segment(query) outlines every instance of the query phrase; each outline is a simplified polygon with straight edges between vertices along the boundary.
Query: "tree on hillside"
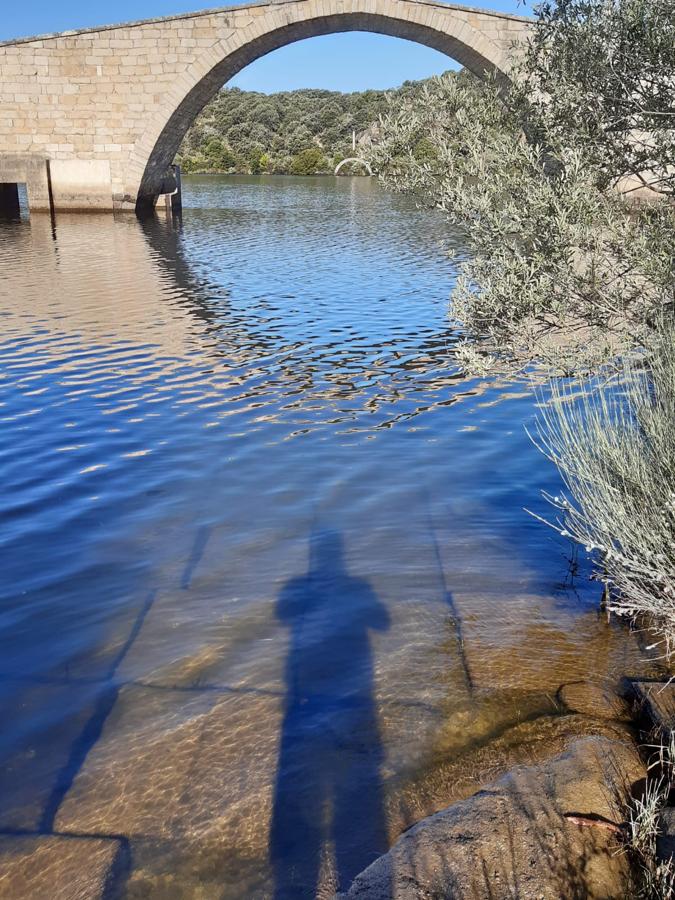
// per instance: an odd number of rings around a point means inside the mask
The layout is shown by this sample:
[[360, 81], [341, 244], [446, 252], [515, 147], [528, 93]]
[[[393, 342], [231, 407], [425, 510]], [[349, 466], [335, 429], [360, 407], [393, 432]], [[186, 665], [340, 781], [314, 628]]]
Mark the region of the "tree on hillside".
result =
[[217, 171], [227, 171], [235, 167], [237, 163], [237, 158], [231, 149], [220, 139], [216, 137], [211, 137], [206, 142], [203, 149], [204, 156], [207, 161], [210, 168]]
[[328, 162], [319, 147], [313, 147], [304, 150], [294, 156], [291, 162], [290, 169], [290, 174], [295, 175], [311, 175], [328, 171], [329, 166]]

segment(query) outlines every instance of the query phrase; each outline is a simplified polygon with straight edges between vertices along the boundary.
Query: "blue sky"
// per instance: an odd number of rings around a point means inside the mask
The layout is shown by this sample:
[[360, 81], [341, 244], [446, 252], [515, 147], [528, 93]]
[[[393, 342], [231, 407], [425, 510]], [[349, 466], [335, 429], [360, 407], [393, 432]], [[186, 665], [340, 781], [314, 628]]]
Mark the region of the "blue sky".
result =
[[[271, 92], [306, 87], [316, 87], [346, 91], [392, 87], [407, 79], [421, 79], [453, 67], [452, 61], [438, 52], [414, 43], [380, 35], [360, 33], [344, 33], [304, 40], [268, 54], [241, 71], [230, 83], [244, 89]], [[114, 6], [101, 0], [34, 0], [21, 4], [7, 1], [0, 20], [0, 40], [63, 30], [162, 16], [225, 4], [201, 3], [197, 0], [118, 0]], [[520, 14], [531, 13], [532, 0], [522, 3], [517, 0], [469, 0], [468, 5]]]

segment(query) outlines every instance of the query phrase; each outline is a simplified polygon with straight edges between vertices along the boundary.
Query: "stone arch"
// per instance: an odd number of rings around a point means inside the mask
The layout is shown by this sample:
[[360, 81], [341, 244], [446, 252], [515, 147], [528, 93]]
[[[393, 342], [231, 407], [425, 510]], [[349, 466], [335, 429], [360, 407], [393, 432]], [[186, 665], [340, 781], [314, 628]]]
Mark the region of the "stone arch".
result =
[[135, 145], [129, 164], [125, 195], [136, 198], [138, 210], [151, 207], [160, 191], [161, 184], [186, 132], [200, 111], [225, 83], [243, 68], [262, 56], [285, 45], [310, 37], [348, 31], [365, 31], [399, 37], [423, 44], [446, 54], [480, 77], [493, 72], [499, 80], [508, 80], [508, 62], [500, 46], [460, 16], [453, 15], [453, 7], [407, 0], [299, 0], [295, 3], [272, 4], [259, 8], [262, 14], [253, 17], [247, 26], [233, 31], [204, 52], [190, 68], [178, 77], [174, 86], [163, 98], [156, 113]]

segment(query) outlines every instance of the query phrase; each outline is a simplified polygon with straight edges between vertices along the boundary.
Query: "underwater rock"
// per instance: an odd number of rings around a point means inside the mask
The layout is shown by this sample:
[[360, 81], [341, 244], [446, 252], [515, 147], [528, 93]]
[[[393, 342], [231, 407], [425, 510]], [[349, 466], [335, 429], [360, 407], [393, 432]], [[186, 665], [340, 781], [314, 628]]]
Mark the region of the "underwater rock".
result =
[[586, 681], [580, 681], [562, 685], [558, 693], [559, 699], [570, 711], [598, 718], [623, 721], [629, 721], [631, 717], [629, 706], [611, 687], [596, 684]]
[[545, 715], [508, 727], [490, 741], [469, 747], [463, 752], [426, 767], [417, 777], [406, 780], [402, 785], [397, 778], [385, 784], [387, 800], [387, 820], [390, 824], [390, 835], [392, 841], [410, 826], [458, 801], [466, 799], [486, 785], [509, 772], [514, 766], [539, 764], [562, 753], [573, 743], [583, 737], [598, 736], [616, 740], [630, 739], [626, 727], [603, 719], [591, 720], [584, 715]]

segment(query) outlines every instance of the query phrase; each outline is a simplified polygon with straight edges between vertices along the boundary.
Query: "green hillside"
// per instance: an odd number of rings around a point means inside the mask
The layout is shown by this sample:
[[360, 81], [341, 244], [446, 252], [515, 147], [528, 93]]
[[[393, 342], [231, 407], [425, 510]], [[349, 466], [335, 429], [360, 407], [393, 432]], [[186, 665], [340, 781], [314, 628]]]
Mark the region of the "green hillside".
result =
[[268, 95], [226, 87], [205, 107], [184, 139], [177, 160], [185, 173], [215, 173], [252, 174], [264, 172], [283, 174], [307, 174], [331, 172], [339, 161], [354, 154], [352, 150], [352, 134], [356, 131], [357, 151], [377, 139], [379, 116], [400, 99], [419, 91], [426, 82], [406, 82], [400, 87], [389, 91], [367, 90], [362, 92], [344, 93], [315, 89], [305, 89]]

